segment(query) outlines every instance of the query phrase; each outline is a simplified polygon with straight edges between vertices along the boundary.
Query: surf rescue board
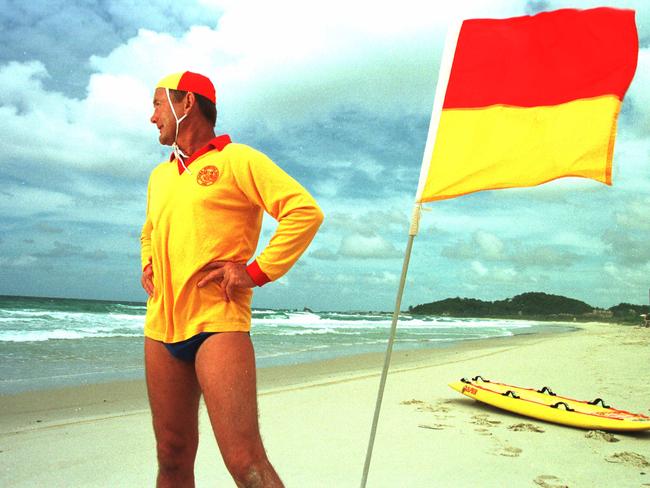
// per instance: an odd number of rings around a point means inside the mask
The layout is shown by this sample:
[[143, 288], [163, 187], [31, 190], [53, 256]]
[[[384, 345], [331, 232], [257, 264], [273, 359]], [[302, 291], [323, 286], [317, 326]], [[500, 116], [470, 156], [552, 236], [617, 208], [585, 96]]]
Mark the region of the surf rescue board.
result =
[[451, 388], [473, 399], [507, 411], [549, 422], [587, 429], [593, 429], [611, 431], [635, 431], [650, 430], [650, 416], [632, 413], [612, 407], [599, 398], [592, 401], [583, 401], [557, 395], [549, 387], [544, 387], [538, 390], [499, 383], [478, 376], [469, 380], [464, 378], [459, 381], [448, 384]]

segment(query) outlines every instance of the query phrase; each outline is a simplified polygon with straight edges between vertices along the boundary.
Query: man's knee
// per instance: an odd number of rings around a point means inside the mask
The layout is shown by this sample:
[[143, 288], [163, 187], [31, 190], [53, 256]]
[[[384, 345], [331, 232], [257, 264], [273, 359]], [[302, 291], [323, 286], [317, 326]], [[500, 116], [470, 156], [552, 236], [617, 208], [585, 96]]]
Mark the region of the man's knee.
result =
[[159, 469], [164, 472], [172, 472], [193, 471], [194, 462], [196, 457], [197, 443], [192, 439], [187, 439], [168, 437], [157, 442], [157, 454]]
[[263, 479], [264, 474], [268, 461], [263, 449], [233, 449], [223, 453], [222, 452], [225, 465], [239, 486], [251, 487], [262, 486], [260, 483]]

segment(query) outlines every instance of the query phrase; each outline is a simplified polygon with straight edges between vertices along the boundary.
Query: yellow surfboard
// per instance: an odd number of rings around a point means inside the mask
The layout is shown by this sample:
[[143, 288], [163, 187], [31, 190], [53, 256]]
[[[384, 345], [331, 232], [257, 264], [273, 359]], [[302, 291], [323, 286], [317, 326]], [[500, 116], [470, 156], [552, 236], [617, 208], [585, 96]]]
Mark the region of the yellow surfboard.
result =
[[448, 384], [451, 388], [471, 398], [498, 408], [526, 416], [546, 421], [580, 428], [615, 431], [633, 431], [650, 430], [650, 416], [632, 413], [609, 406], [602, 399], [598, 398], [590, 402], [558, 396], [547, 387], [537, 390], [509, 385], [487, 380], [478, 376], [469, 380], [464, 378], [459, 381]]

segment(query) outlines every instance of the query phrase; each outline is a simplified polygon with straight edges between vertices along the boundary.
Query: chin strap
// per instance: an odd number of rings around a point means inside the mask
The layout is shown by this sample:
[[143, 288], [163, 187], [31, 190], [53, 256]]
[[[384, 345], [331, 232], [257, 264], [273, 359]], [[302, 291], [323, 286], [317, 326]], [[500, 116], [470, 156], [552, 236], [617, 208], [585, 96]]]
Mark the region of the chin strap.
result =
[[185, 113], [182, 117], [178, 118], [171, 100], [170, 94], [168, 88], [166, 88], [166, 93], [168, 100], [170, 106], [173, 114], [176, 121], [176, 129], [175, 138], [172, 147], [175, 157], [179, 161], [183, 167], [190, 175], [192, 174], [185, 164], [184, 158], [188, 158], [189, 156], [182, 152], [176, 141], [178, 136], [180, 123], [183, 120], [188, 116]]

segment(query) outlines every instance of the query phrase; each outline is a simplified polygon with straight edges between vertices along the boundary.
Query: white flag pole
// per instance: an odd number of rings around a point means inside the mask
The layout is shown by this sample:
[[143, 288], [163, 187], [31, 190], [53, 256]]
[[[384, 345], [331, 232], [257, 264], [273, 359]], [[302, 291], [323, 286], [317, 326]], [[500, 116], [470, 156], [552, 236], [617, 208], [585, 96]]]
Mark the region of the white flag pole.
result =
[[394, 341], [404, 287], [414, 238], [418, 231], [419, 217], [421, 208], [421, 204], [416, 204], [414, 208], [410, 232], [405, 253], [399, 287], [394, 311], [392, 319], [391, 329], [386, 351], [384, 365], [381, 376], [369, 441], [366, 456], [361, 484], [361, 488], [365, 488], [367, 480], [374, 442], [385, 385]]
[[416, 202], [413, 210], [407, 243], [391, 326], [377, 398], [370, 435], [362, 477], [361, 488], [365, 488], [367, 481], [382, 400], [393, 347], [407, 273], [414, 239], [419, 230], [419, 223], [422, 207], [421, 198], [428, 175], [430, 164], [448, 82], [461, 24], [460, 20], [452, 24], [447, 33], [438, 79], [427, 139], [425, 147], [416, 197]]

